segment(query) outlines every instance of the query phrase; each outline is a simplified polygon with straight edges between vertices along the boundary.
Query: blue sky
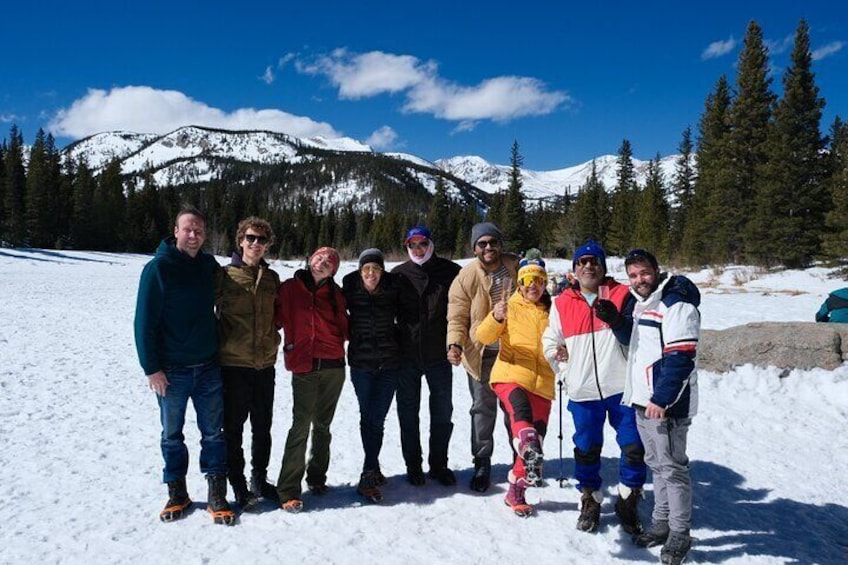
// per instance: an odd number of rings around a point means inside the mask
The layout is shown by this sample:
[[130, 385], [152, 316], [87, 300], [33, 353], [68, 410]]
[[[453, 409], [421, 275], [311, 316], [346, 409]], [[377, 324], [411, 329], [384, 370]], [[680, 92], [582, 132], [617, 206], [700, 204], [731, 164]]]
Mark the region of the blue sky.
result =
[[778, 93], [799, 19], [809, 22], [817, 85], [827, 102], [823, 123], [825, 133], [836, 115], [848, 119], [848, 10], [842, 2], [713, 0], [706, 9], [693, 2], [630, 2], [625, 4], [588, 2], [461, 2], [336, 1], [314, 2], [127, 1], [75, 2], [48, 0], [36, 3], [15, 2], [3, 7], [3, 56], [0, 60], [0, 138], [16, 123], [30, 144], [39, 126], [53, 133], [59, 146], [97, 132], [119, 130], [162, 134], [188, 124], [235, 129], [267, 129], [302, 136], [349, 137], [371, 144], [376, 150], [408, 152], [430, 160], [461, 155], [479, 155], [493, 163], [508, 164], [512, 141], [518, 141], [528, 169], [551, 171], [615, 152], [626, 137], [640, 160], [675, 153], [685, 127], [696, 129], [706, 96], [723, 73], [732, 81], [748, 21], [757, 20], [772, 50], [773, 90]]

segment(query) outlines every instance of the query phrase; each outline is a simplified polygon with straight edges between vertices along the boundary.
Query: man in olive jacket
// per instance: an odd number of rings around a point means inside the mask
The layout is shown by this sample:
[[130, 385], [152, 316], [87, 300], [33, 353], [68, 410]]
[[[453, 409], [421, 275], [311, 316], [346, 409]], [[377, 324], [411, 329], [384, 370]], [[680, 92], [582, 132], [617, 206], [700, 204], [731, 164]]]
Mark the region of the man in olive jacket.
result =
[[485, 346], [475, 339], [476, 329], [492, 310], [495, 303], [506, 299], [515, 280], [518, 260], [514, 255], [502, 253], [503, 235], [497, 226], [487, 221], [473, 225], [471, 241], [476, 259], [462, 268], [450, 287], [448, 311], [447, 359], [455, 366], [461, 362], [466, 370], [472, 401], [470, 413], [472, 418], [471, 437], [472, 454], [474, 458], [475, 472], [470, 485], [472, 490], [483, 493], [490, 486], [491, 458], [494, 448], [493, 434], [497, 415], [497, 398], [489, 384], [489, 377], [499, 350], [498, 342]]
[[[276, 488], [267, 482], [266, 477], [271, 449], [271, 433], [275, 380], [275, 364], [281, 337], [274, 323], [275, 303], [280, 282], [278, 274], [269, 267], [264, 258], [275, 237], [269, 222], [257, 217], [249, 217], [239, 223], [236, 237], [237, 247], [218, 287], [217, 311], [220, 346], [219, 356], [224, 384], [224, 432], [227, 444], [228, 477], [238, 503], [244, 511], [251, 511], [258, 505], [260, 496], [276, 500]], [[245, 460], [242, 447], [243, 427], [249, 415], [252, 433], [251, 452], [252, 475], [249, 490], [244, 474]]]

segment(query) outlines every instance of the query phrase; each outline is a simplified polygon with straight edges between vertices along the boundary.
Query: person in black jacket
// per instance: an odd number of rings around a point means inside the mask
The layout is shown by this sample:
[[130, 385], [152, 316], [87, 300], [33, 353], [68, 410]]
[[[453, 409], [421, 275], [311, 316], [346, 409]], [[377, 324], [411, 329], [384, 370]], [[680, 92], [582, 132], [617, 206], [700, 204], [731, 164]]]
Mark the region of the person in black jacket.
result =
[[345, 297], [349, 316], [349, 334], [348, 359], [351, 377], [360, 408], [360, 432], [365, 455], [363, 469], [357, 491], [372, 503], [382, 501], [382, 494], [379, 489], [386, 481], [380, 470], [379, 455], [383, 441], [385, 419], [393, 400], [401, 363], [401, 352], [399, 334], [396, 320], [399, 307], [400, 277], [384, 271], [384, 259], [380, 249], [371, 248], [361, 252], [359, 259], [359, 270], [348, 274], [343, 278], [342, 291]]
[[430, 431], [428, 460], [430, 477], [447, 486], [455, 485], [456, 477], [448, 467], [448, 448], [453, 429], [452, 416], [452, 367], [446, 358], [445, 349], [447, 326], [448, 291], [461, 266], [435, 255], [435, 245], [426, 226], [415, 226], [408, 231], [404, 240], [410, 259], [394, 268], [392, 273], [400, 274], [410, 283], [402, 287], [402, 307], [399, 320], [404, 360], [404, 368], [398, 380], [397, 395], [397, 406], [401, 435], [402, 450], [407, 469], [407, 479], [412, 485], [421, 486], [426, 483], [422, 467], [419, 410], [421, 402], [421, 376], [425, 376], [429, 389]]

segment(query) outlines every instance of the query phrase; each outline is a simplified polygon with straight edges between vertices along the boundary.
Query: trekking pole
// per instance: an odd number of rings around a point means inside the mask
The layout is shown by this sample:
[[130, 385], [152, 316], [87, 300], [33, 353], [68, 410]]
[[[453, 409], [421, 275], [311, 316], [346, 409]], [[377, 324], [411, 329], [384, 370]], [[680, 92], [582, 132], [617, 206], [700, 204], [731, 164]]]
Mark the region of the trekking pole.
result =
[[563, 418], [562, 409], [563, 403], [562, 399], [563, 393], [563, 380], [559, 379], [557, 382], [559, 391], [558, 397], [559, 413], [559, 431], [558, 435], [559, 443], [559, 454], [560, 472], [557, 480], [560, 488], [564, 488], [567, 477], [565, 478], [563, 452]]

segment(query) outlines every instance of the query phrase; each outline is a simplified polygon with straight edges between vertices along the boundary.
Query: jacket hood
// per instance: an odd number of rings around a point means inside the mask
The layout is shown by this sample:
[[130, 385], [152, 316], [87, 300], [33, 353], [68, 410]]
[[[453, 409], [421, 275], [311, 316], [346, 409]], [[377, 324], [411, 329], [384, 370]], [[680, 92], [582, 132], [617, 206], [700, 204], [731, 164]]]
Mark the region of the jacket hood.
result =
[[664, 297], [672, 294], [676, 294], [683, 298], [685, 302], [691, 303], [697, 308], [700, 304], [700, 293], [696, 285], [686, 277], [681, 275], [676, 275], [671, 277], [664, 291]]

